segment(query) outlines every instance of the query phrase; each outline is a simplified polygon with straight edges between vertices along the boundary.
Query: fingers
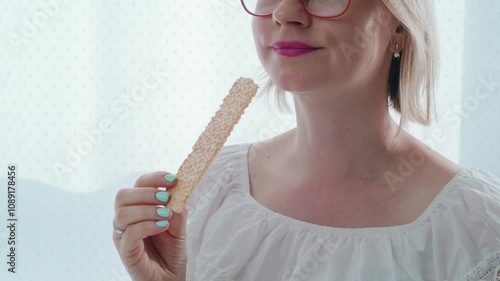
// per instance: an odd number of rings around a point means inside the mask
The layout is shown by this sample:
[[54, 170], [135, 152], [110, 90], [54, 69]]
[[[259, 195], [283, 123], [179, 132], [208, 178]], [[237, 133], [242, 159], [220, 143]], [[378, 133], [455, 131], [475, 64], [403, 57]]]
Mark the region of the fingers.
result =
[[135, 187], [163, 187], [170, 188], [174, 187], [177, 183], [177, 178], [176, 180], [175, 175], [167, 172], [162, 171], [159, 171], [147, 174], [146, 174], [138, 178], [134, 186]]
[[[139, 236], [155, 234], [164, 231], [168, 228], [168, 224], [164, 227], [157, 227], [155, 222], [168, 220], [172, 215], [170, 209], [163, 208], [162, 215], [166, 212], [170, 212], [167, 218], [161, 216], [157, 213], [158, 209], [157, 205], [166, 205], [170, 200], [170, 195], [167, 191], [157, 188], [162, 187], [171, 188], [178, 184], [174, 174], [162, 171], [158, 171], [139, 177], [136, 182], [134, 188], [125, 188], [118, 191], [115, 200], [115, 223], [117, 227], [124, 230], [129, 228], [134, 229], [137, 225], [141, 225], [143, 221], [148, 223], [149, 227], [146, 227], [146, 232]], [[113, 238], [121, 238], [122, 234], [114, 232]], [[137, 233], [134, 234], [132, 229], [131, 234], [137, 237]]]
[[136, 260], [131, 260], [137, 258], [137, 253], [143, 251], [144, 244], [143, 240], [150, 236], [153, 236], [165, 231], [168, 227], [158, 227], [154, 221], [141, 221], [134, 224], [128, 225], [123, 234], [116, 234], [114, 231], [113, 238], [116, 247], [121, 254], [124, 264], [129, 265], [132, 263], [136, 262]]
[[168, 208], [152, 206], [126, 206], [118, 209], [115, 214], [115, 224], [121, 229], [126, 229], [130, 225], [135, 224], [142, 221], [158, 221], [169, 220], [172, 216], [172, 211]]
[[[160, 187], [165, 187], [168, 189], [177, 185], [178, 181], [173, 174], [162, 171], [158, 171], [152, 173], [146, 174], [138, 178], [133, 188], [126, 188], [119, 191], [116, 196], [115, 205], [115, 211], [121, 206], [131, 205], [160, 204], [167, 205], [170, 196], [155, 188]], [[138, 191], [144, 189], [149, 191]], [[154, 193], [154, 197], [150, 195]]]
[[[157, 171], [152, 173], [141, 176], [135, 183], [135, 187], [141, 187], [145, 186], [156, 187], [166, 187], [167, 189], [177, 186], [178, 181], [173, 174], [166, 172], [161, 171]], [[173, 236], [182, 239], [184, 239], [186, 235], [186, 231], [187, 211], [183, 209], [183, 212], [179, 213], [175, 213], [170, 220], [170, 224], [168, 232]], [[125, 194], [124, 198], [129, 198], [128, 194]], [[128, 199], [124, 199], [124, 203], [126, 203]], [[149, 196], [148, 194], [144, 194], [144, 196]], [[129, 191], [123, 191], [126, 192], [131, 192]], [[171, 199], [169, 197], [168, 201]]]
[[[169, 228], [169, 220], [173, 214], [171, 210], [160, 205], [164, 205], [170, 200], [168, 192], [163, 191], [152, 187], [146, 187], [144, 188], [128, 188], [120, 190], [117, 194], [115, 202], [115, 222], [116, 226], [125, 231], [121, 234], [117, 233], [113, 230], [113, 238], [116, 248], [122, 253], [124, 257], [132, 257], [143, 246], [142, 240], [150, 236], [153, 236], [165, 231]], [[124, 263], [133, 262], [132, 259], [128, 261], [124, 259]]]
[[115, 204], [115, 212], [121, 207], [125, 206], [138, 205], [165, 205], [169, 202], [171, 197], [169, 192], [157, 188], [151, 187], [137, 187], [135, 188], [125, 188], [118, 191], [116, 195]]
[[[187, 212], [185, 211], [181, 214], [173, 213], [169, 208], [165, 208], [171, 198], [168, 191], [162, 189], [160, 187], [171, 188], [177, 185], [177, 180], [173, 174], [167, 172], [159, 171], [144, 175], [138, 178], [133, 188], [125, 188], [118, 191], [115, 201], [115, 216], [114, 220], [117, 227], [124, 230], [121, 234], [113, 231], [113, 240], [119, 252], [123, 262], [130, 265], [135, 264], [145, 251], [145, 239], [149, 237], [156, 240], [160, 241], [160, 244], [169, 246], [170, 255], [177, 255], [184, 252], [183, 245], [185, 245]], [[167, 257], [166, 253], [161, 257]]]

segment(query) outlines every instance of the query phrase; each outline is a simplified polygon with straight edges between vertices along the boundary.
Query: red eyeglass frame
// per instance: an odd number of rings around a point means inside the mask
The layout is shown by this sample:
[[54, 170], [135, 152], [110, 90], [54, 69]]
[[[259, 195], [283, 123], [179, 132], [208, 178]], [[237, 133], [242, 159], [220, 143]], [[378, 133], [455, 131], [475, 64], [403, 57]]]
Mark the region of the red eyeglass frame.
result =
[[[331, 19], [339, 17], [343, 15], [348, 9], [351, 3], [351, 0], [346, 0], [348, 1], [347, 5], [345, 9], [341, 14], [334, 16], [326, 17], [328, 16], [318, 16], [311, 13], [307, 8], [304, 3], [304, 0], [298, 0], [301, 4], [304, 9], [309, 15], [319, 18], [324, 18]], [[246, 12], [253, 16], [260, 17], [267, 17], [272, 16], [273, 13], [272, 13], [265, 15], [258, 15], [251, 12], [249, 10], [245, 5], [244, 0], [240, 0], [241, 3]]]

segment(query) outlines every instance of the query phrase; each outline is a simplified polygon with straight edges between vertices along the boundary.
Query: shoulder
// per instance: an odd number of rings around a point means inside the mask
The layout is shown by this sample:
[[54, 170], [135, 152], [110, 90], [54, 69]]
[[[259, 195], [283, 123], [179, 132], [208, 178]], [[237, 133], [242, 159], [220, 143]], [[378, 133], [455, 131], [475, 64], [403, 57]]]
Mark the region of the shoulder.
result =
[[467, 222], [485, 223], [491, 225], [483, 225], [486, 230], [490, 229], [500, 242], [500, 179], [492, 174], [482, 170], [471, 168], [463, 168], [453, 180], [453, 186], [451, 192], [451, 196], [447, 197], [451, 206], [459, 207], [455, 211], [460, 213], [464, 216], [463, 219]]
[[203, 184], [205, 184], [216, 179], [219, 179], [223, 174], [227, 175], [237, 170], [241, 170], [245, 166], [247, 165], [247, 157], [248, 151], [250, 144], [243, 143], [237, 144], [227, 145], [221, 148], [209, 166], [205, 174], [200, 182], [199, 187]]
[[484, 170], [473, 168], [463, 168], [463, 177], [469, 180], [473, 186], [481, 186], [491, 190], [491, 191], [498, 192], [500, 187], [500, 178]]
[[487, 210], [484, 208], [488, 207], [490, 211], [497, 211], [492, 214], [499, 216], [500, 220], [500, 179], [488, 172], [482, 170], [471, 168], [463, 168], [460, 173], [455, 182], [456, 188], [459, 194], [463, 199], [463, 206], [472, 213], [476, 213], [480, 214]]
[[223, 165], [227, 164], [231, 162], [240, 161], [241, 163], [242, 158], [245, 158], [248, 153], [248, 149], [250, 145], [249, 143], [242, 143], [238, 144], [235, 144], [223, 146], [219, 151], [215, 157], [213, 162], [212, 162], [211, 166], [216, 166]]
[[457, 208], [452, 208], [450, 213], [451, 219], [454, 222], [448, 232], [453, 234], [456, 238], [457, 242], [456, 246], [466, 248], [471, 256], [467, 257], [475, 266], [467, 271], [467, 275], [457, 280], [497, 280], [495, 279], [479, 279], [495, 272], [500, 275], [500, 179], [490, 173], [479, 169], [463, 168], [460, 173], [460, 176], [455, 178], [452, 194], [449, 198], [449, 204]]
[[251, 144], [243, 143], [241, 144], [237, 144], [227, 145], [221, 148], [207, 169], [193, 194], [188, 202], [188, 210], [194, 210], [202, 199], [208, 195], [211, 197], [215, 197], [226, 184], [236, 177], [240, 175], [239, 171], [241, 171], [246, 164], [246, 157], [248, 150], [248, 146]]

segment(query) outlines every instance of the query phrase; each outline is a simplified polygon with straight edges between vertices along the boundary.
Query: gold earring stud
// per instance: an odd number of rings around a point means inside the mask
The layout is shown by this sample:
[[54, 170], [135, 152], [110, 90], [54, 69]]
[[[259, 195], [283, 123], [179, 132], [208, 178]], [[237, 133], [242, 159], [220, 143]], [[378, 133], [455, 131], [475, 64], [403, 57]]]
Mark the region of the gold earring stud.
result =
[[395, 47], [396, 52], [394, 54], [394, 58], [399, 58], [400, 56], [400, 54], [398, 50], [399, 50], [399, 46], [396, 42], [396, 49]]

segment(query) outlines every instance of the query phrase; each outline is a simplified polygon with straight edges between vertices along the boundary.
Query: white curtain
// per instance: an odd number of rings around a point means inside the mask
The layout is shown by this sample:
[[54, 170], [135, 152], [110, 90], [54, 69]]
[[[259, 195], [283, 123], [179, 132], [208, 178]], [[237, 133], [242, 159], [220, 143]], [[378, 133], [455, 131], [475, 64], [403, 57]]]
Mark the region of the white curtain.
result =
[[[250, 25], [251, 17], [244, 12], [238, 0], [144, 1], [25, 0], [17, 1], [2, 0], [0, 20], [0, 115], [2, 122], [0, 126], [0, 201], [4, 226], [0, 227], [1, 280], [129, 280], [111, 241], [114, 196], [119, 189], [132, 186], [139, 175], [158, 170], [176, 171], [237, 77], [255, 77], [262, 71], [254, 49]], [[461, 0], [436, 0], [442, 59], [439, 90], [436, 95], [440, 122], [428, 128], [413, 126], [409, 129], [419, 138], [446, 156], [464, 166], [480, 168], [500, 176], [499, 84], [493, 82], [500, 81], [499, 23], [500, 5], [496, 0], [469, 1]], [[254, 100], [225, 144], [260, 141], [295, 127], [295, 115], [280, 114], [273, 103], [263, 98]], [[17, 220], [15, 232], [7, 228], [7, 180], [8, 166], [16, 166], [14, 216]], [[14, 233], [16, 241], [16, 274], [8, 273], [9, 238]]]

